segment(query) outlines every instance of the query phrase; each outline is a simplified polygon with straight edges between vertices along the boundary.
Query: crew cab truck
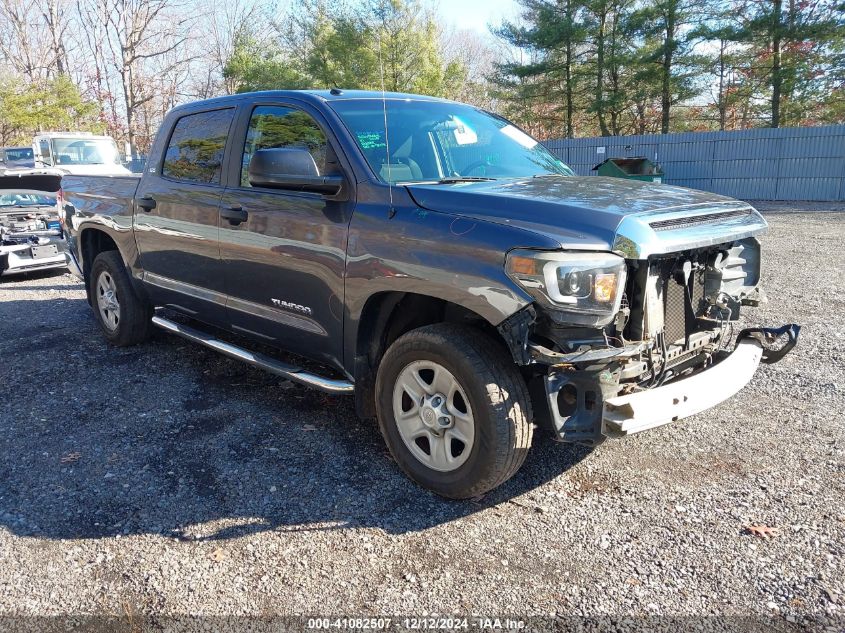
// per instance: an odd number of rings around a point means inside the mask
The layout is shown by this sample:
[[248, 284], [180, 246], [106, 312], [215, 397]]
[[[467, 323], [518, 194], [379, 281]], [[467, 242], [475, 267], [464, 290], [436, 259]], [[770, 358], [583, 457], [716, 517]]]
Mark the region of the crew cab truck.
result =
[[[798, 325], [775, 329], [754, 328], [730, 335], [742, 307], [761, 302], [759, 236], [767, 227], [759, 212], [743, 202], [690, 189], [601, 177], [578, 177], [534, 139], [504, 119], [470, 106], [429, 97], [336, 90], [328, 91], [271, 91], [230, 96], [178, 106], [166, 116], [140, 177], [64, 176], [65, 224], [77, 274], [85, 279], [91, 304], [106, 338], [117, 346], [142, 342], [155, 326], [327, 393], [353, 395], [358, 414], [376, 419], [396, 464], [416, 482], [448, 498], [468, 498], [484, 493], [513, 476], [526, 458], [535, 425], [547, 426], [562, 441], [593, 445], [699, 413], [733, 395], [749, 381], [761, 362], [776, 362], [797, 342]], [[256, 351], [259, 346], [305, 359], [301, 365]]]

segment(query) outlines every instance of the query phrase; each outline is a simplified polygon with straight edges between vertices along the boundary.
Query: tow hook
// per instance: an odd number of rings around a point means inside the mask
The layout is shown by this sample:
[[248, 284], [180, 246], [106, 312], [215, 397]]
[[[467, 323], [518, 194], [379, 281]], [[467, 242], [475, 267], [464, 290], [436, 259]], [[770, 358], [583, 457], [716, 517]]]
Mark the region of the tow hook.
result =
[[[750, 328], [742, 330], [737, 337], [737, 344], [745, 338], [750, 338], [758, 341], [763, 349], [761, 362], [768, 364], [776, 363], [794, 348], [797, 342], [801, 327], [796, 324], [788, 324], [778, 328]], [[776, 342], [786, 334], [787, 339], [782, 346], [775, 348]]]

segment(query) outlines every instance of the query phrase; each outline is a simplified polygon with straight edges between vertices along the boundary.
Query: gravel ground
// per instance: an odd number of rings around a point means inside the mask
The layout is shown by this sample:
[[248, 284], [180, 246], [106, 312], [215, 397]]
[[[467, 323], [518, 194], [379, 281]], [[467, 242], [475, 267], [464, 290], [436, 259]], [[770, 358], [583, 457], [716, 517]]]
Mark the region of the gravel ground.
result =
[[[725, 615], [728, 628], [744, 628], [739, 616], [751, 616], [776, 628], [842, 630], [845, 625], [845, 325], [845, 218], [842, 205], [809, 205], [801, 212], [792, 204], [770, 206], [771, 231], [764, 239], [767, 306], [752, 312], [753, 321], [774, 326], [791, 320], [804, 325], [798, 348], [778, 365], [763, 366], [741, 395], [702, 415], [592, 450], [558, 444], [540, 433], [523, 469], [512, 481], [476, 502], [447, 502], [416, 487], [390, 461], [375, 424], [356, 420], [351, 400], [325, 396], [249, 368], [164, 333], [138, 348], [110, 349], [99, 334], [80, 283], [65, 274], [46, 274], [0, 284], [0, 338], [3, 342], [0, 429], [0, 616], [107, 614], [132, 624], [145, 616], [303, 614], [307, 615], [444, 614], [559, 617], [564, 616], [692, 616], [687, 623]], [[770, 539], [747, 533], [751, 524], [778, 529]]]

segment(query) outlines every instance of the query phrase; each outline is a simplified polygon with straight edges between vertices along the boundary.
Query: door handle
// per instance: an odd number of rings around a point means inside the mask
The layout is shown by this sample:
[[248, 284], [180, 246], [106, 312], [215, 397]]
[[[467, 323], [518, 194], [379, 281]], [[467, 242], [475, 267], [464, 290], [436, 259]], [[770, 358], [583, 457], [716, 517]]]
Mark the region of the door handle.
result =
[[136, 200], [137, 205], [144, 211], [148, 212], [156, 208], [156, 203], [155, 199], [150, 196], [145, 196], [137, 199]]
[[236, 226], [248, 220], [248, 212], [239, 205], [231, 206], [222, 208], [220, 213], [221, 217], [228, 220], [230, 225]]

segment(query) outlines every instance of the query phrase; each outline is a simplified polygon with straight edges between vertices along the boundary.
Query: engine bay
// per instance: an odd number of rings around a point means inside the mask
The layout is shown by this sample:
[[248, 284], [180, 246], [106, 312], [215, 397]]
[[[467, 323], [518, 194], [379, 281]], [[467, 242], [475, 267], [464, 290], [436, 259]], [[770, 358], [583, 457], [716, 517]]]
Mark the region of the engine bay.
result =
[[48, 236], [61, 236], [61, 226], [55, 209], [48, 207], [35, 209], [23, 209], [11, 211], [0, 211], [0, 235], [4, 244], [15, 244], [30, 240], [31, 237]]
[[[66, 244], [55, 195], [48, 191], [14, 190], [0, 191], [0, 275], [8, 275], [52, 268], [60, 268], [66, 265]], [[6, 179], [11, 182], [16, 182], [20, 178], [6, 175]]]
[[760, 244], [755, 238], [749, 238], [735, 243], [653, 258], [646, 261], [633, 263], [622, 308], [614, 326], [613, 336], [623, 344], [636, 341], [644, 343], [643, 352], [621, 367], [620, 382], [643, 387], [657, 386], [712, 361], [714, 355], [728, 346], [733, 338], [733, 324], [739, 317], [741, 305], [755, 305], [766, 299], [758, 286], [760, 279]]
[[593, 444], [601, 440], [600, 421], [603, 403], [617, 396], [641, 392], [662, 386], [711, 366], [729, 353], [735, 338], [734, 326], [742, 306], [755, 305], [766, 300], [760, 288], [760, 244], [754, 237], [735, 242], [651, 257], [645, 260], [628, 260], [628, 274], [623, 297], [616, 318], [602, 329], [574, 328], [555, 322], [554, 315], [540, 311], [530, 325], [526, 322], [528, 350], [549, 401], [552, 427], [563, 440]]

